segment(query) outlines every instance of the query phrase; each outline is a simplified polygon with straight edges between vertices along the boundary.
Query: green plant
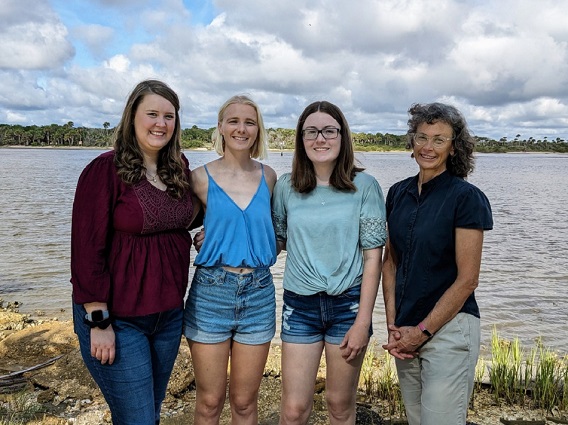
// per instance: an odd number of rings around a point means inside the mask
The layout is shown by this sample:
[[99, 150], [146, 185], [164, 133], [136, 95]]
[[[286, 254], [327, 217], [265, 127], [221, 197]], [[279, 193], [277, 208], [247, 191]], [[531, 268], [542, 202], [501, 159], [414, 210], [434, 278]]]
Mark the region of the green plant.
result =
[[534, 398], [537, 406], [549, 411], [559, 402], [559, 391], [560, 387], [559, 372], [559, 365], [558, 356], [553, 352], [546, 348], [539, 342], [539, 361], [536, 367], [534, 389]]
[[33, 394], [26, 392], [20, 392], [10, 396], [6, 401], [0, 404], [0, 425], [17, 425], [24, 424], [33, 419], [40, 413], [44, 411], [43, 406], [37, 402]]

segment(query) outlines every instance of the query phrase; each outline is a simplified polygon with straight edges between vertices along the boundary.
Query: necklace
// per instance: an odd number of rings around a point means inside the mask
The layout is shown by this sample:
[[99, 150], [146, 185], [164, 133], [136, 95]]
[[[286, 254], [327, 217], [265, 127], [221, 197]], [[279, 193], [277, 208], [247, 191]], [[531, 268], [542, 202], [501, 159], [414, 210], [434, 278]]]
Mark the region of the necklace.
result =
[[324, 198], [323, 199], [317, 188], [316, 186], [315, 192], [318, 197], [319, 198], [321, 202], [320, 202], [322, 206], [325, 206], [326, 202]]
[[157, 182], [157, 174], [153, 175], [146, 171], [146, 176], [147, 180], [152, 182], [155, 183]]

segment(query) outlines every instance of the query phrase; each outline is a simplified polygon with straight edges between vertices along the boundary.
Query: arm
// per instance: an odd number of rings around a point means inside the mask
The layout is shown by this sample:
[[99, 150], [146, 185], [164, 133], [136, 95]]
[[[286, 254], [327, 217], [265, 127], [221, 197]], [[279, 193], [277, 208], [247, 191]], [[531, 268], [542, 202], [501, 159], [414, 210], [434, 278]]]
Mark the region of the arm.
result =
[[[192, 218], [192, 222], [201, 211], [201, 221], [203, 221], [203, 215], [206, 208], [208, 184], [207, 174], [203, 166], [201, 166], [194, 170], [190, 175], [190, 185], [194, 194], [193, 196], [194, 208], [194, 215]], [[199, 252], [202, 246], [205, 236], [205, 231], [203, 228], [198, 232], [196, 233], [193, 239], [193, 244], [196, 250]], [[191, 226], [190, 226], [190, 228], [196, 228]]]
[[399, 352], [396, 346], [396, 342], [400, 339], [400, 334], [395, 328], [391, 329], [391, 326], [394, 326], [396, 315], [395, 291], [396, 285], [396, 270], [398, 262], [395, 256], [395, 253], [390, 243], [390, 240], [387, 240], [383, 261], [382, 274], [383, 296], [384, 301], [388, 336], [387, 344], [383, 346], [390, 354], [399, 359], [412, 358], [414, 354]]
[[[458, 273], [456, 280], [446, 291], [428, 315], [422, 322], [431, 333], [435, 333], [446, 323], [454, 318], [458, 313], [467, 299], [477, 288], [480, 268], [483, 239], [483, 230], [477, 229], [456, 228], [456, 258]], [[388, 329], [400, 331], [400, 340], [390, 343], [383, 348], [390, 350], [394, 347], [401, 352], [410, 353], [416, 351], [428, 339], [417, 326], [407, 326], [398, 328], [391, 324]]]
[[[113, 192], [117, 190], [114, 169], [108, 160], [98, 158], [85, 168], [79, 180], [73, 206], [71, 244], [71, 265], [74, 303], [82, 304], [86, 311], [90, 313], [95, 310], [108, 310], [107, 300], [110, 289], [110, 278], [107, 261], [108, 250], [107, 243], [108, 234], [112, 231]], [[105, 329], [91, 328], [91, 355], [103, 363], [112, 364], [115, 358], [115, 337], [112, 324]]]
[[348, 362], [365, 352], [369, 341], [369, 328], [372, 322], [372, 316], [378, 290], [380, 276], [382, 263], [382, 247], [362, 251], [364, 261], [359, 308], [355, 322], [345, 336], [339, 347], [342, 353], [342, 357]]
[[276, 183], [277, 179], [277, 175], [275, 171], [270, 167], [265, 164], [264, 165], [264, 174], [267, 185], [271, 194], [272, 195], [274, 187]]

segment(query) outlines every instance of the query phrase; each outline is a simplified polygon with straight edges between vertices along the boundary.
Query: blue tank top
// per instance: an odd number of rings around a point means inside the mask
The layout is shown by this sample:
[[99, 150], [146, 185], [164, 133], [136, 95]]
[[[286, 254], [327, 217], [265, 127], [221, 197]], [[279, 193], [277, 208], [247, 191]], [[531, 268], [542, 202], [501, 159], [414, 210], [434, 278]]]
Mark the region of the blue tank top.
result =
[[243, 211], [214, 180], [205, 166], [208, 177], [208, 187], [206, 212], [204, 220], [205, 236], [204, 242], [200, 251], [195, 259], [195, 266], [212, 267], [222, 266], [254, 268], [262, 268], [272, 266], [276, 261], [276, 240], [271, 215], [270, 192], [264, 176], [264, 169], [261, 163], [262, 171], [262, 176], [257, 190], [247, 207]]

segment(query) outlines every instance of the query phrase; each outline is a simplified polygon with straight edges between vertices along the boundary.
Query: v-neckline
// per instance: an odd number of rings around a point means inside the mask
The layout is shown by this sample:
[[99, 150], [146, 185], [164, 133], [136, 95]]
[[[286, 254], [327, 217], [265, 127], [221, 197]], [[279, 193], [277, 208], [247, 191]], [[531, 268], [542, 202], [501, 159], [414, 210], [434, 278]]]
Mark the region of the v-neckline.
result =
[[256, 189], [252, 196], [248, 202], [245, 208], [242, 208], [222, 187], [218, 184], [210, 173], [207, 167], [205, 165], [205, 169], [207, 173], [208, 177], [220, 190], [241, 212], [245, 212], [250, 206], [257, 195], [261, 187], [264, 176], [264, 170], [262, 167], [262, 172], [260, 180]]

